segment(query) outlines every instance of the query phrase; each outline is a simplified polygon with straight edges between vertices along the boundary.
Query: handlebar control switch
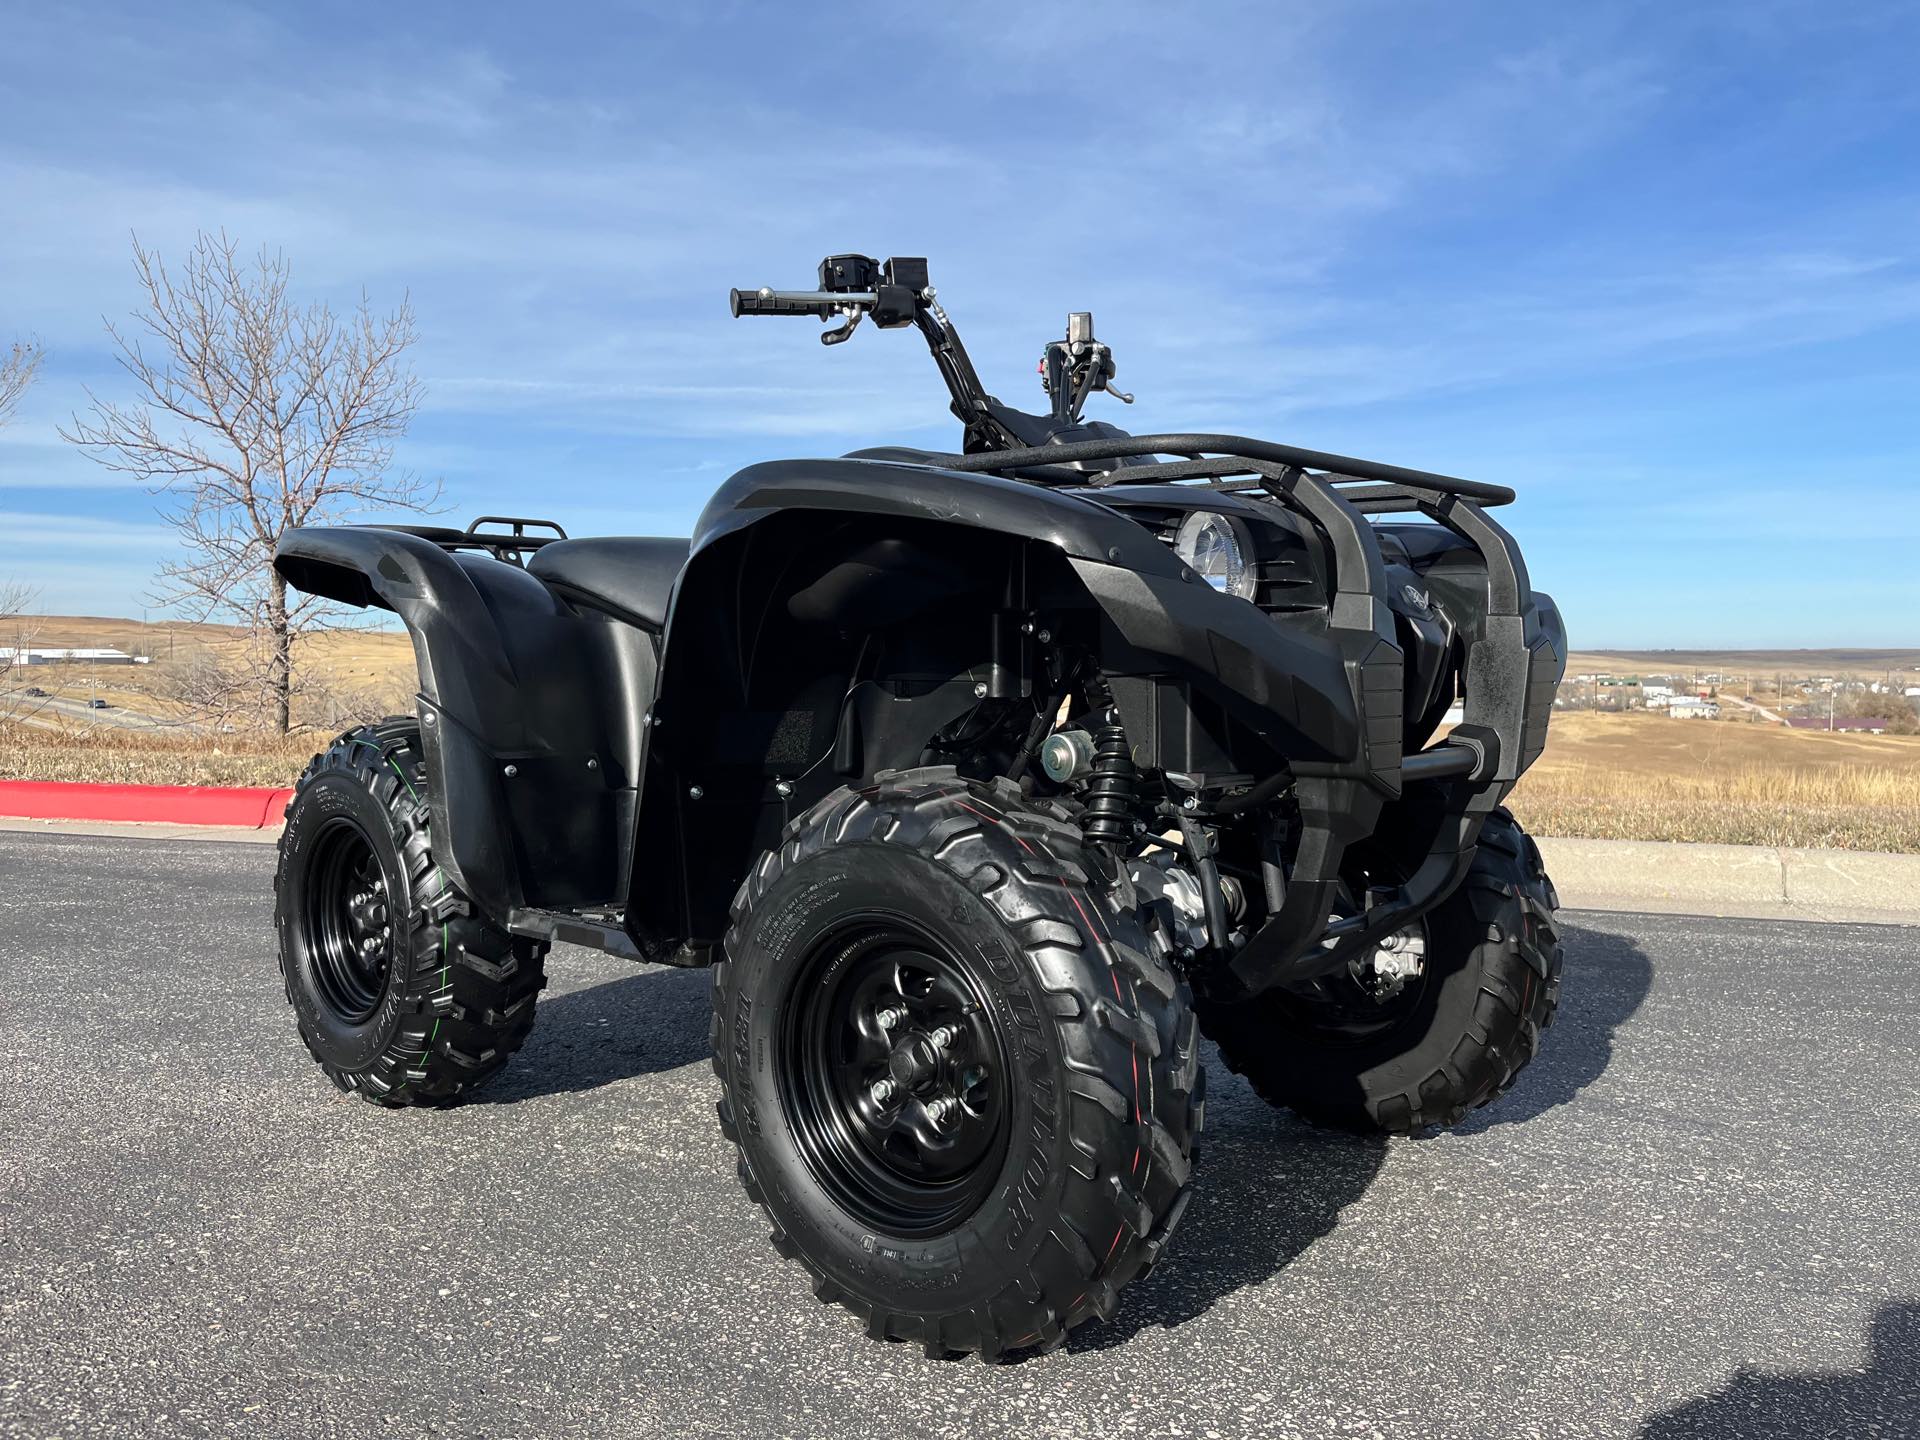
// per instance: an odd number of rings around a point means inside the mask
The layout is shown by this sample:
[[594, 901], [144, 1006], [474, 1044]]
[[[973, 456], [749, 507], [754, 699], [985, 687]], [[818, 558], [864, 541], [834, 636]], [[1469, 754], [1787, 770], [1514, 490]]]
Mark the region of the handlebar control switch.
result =
[[927, 262], [924, 257], [893, 257], [884, 262], [884, 279], [876, 287], [876, 301], [869, 313], [878, 328], [898, 328], [915, 322], [919, 305], [930, 290]]
[[877, 287], [876, 299], [869, 313], [878, 328], [895, 328], [914, 323], [919, 293], [897, 284], [883, 283]]

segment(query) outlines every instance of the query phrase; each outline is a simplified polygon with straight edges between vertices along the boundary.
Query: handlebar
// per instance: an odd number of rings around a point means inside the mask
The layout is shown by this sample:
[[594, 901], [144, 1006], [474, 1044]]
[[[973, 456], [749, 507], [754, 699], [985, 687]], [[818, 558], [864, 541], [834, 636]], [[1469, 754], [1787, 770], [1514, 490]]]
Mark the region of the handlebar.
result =
[[809, 290], [732, 289], [729, 298], [731, 315], [813, 316], [823, 321], [840, 321], [819, 333], [821, 344], [834, 347], [846, 341], [863, 321], [871, 320], [876, 328], [891, 329], [914, 326], [920, 331], [952, 397], [952, 409], [967, 428], [969, 450], [999, 448], [1022, 443], [999, 417], [998, 402], [984, 390], [957, 333], [936, 300], [924, 257], [893, 257], [883, 261], [861, 254], [828, 255], [819, 266], [817, 288]]
[[750, 315], [816, 316], [824, 319], [839, 315], [849, 308], [860, 309], [871, 308], [879, 299], [875, 292], [778, 291], [767, 288], [744, 290], [736, 288], [730, 291], [730, 307], [733, 318]]

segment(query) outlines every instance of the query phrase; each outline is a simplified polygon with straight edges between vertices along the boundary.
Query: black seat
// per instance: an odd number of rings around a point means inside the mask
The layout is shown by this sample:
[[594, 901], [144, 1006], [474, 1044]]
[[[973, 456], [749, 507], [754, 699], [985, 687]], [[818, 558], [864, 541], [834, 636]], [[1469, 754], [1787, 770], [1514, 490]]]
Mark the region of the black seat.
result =
[[625, 537], [593, 537], [557, 541], [539, 548], [527, 562], [527, 570], [567, 597], [611, 612], [656, 630], [664, 628], [672, 585], [691, 552], [689, 539]]

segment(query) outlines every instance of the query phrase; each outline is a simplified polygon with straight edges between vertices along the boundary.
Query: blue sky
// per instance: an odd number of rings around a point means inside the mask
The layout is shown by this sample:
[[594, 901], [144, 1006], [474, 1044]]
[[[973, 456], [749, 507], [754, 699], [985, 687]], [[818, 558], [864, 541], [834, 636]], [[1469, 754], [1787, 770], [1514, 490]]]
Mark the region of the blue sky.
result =
[[0, 443], [0, 574], [33, 583], [50, 612], [139, 613], [171, 543], [150, 496], [66, 449], [54, 432], [95, 390], [124, 398], [101, 327], [135, 305], [128, 236], [177, 256], [201, 227], [283, 250], [308, 297], [414, 301], [426, 402], [398, 458], [443, 483], [453, 515], [505, 510], [557, 515], [575, 532], [685, 533], [713, 486], [743, 463], [882, 442], [956, 444], [935, 371], [911, 333], [873, 333], [824, 352], [812, 322], [730, 321], [729, 285], [805, 285], [822, 253], [924, 254], [991, 390], [1036, 409], [1035, 356], [1070, 308], [1092, 308], [1138, 405], [1093, 404], [1128, 429], [1230, 429], [1515, 485], [1524, 499], [1504, 514], [1582, 646], [1920, 645], [1920, 86], [1920, 10], [1872, 3], [1093, 5], [91, 5], [0, 0], [0, 338], [36, 334], [50, 350], [43, 378]]

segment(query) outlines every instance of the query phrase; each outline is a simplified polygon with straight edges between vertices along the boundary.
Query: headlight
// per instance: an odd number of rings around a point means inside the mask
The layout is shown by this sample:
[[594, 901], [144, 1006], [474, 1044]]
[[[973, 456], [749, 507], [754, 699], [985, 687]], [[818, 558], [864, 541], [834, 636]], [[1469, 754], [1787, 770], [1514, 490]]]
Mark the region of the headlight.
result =
[[1174, 544], [1175, 551], [1182, 561], [1217, 590], [1249, 600], [1255, 597], [1256, 581], [1253, 564], [1254, 549], [1251, 532], [1243, 522], [1234, 517], [1210, 511], [1193, 511], [1180, 525]]

